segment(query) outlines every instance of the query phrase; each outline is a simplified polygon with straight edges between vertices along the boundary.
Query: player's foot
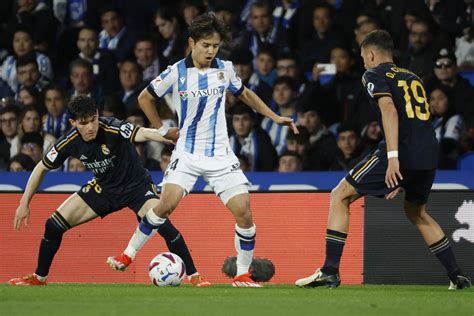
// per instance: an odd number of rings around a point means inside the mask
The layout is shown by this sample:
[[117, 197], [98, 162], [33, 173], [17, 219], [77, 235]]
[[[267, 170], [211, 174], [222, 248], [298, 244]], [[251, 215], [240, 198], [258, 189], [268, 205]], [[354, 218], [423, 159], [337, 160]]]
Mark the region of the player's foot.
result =
[[449, 290], [458, 290], [470, 288], [472, 284], [470, 278], [466, 276], [462, 275], [457, 275], [456, 278], [455, 282], [451, 281], [450, 282]]
[[295, 285], [299, 287], [310, 288], [321, 286], [324, 286], [330, 288], [337, 288], [341, 283], [340, 279], [339, 274], [328, 275], [324, 273], [318, 268], [314, 274], [308, 277], [300, 279], [295, 282]]
[[37, 274], [31, 274], [20, 278], [15, 278], [8, 281], [9, 284], [13, 286], [26, 286], [30, 285], [35, 286], [47, 285], [47, 281], [40, 281], [36, 275]]
[[112, 269], [120, 271], [125, 271], [130, 264], [132, 263], [132, 259], [128, 256], [126, 254], [122, 253], [121, 255], [112, 257], [108, 257], [107, 262]]
[[251, 279], [251, 273], [247, 273], [234, 277], [233, 280], [232, 285], [235, 287], [251, 287], [260, 288], [263, 286], [253, 281], [255, 280]]
[[201, 287], [206, 287], [211, 286], [211, 283], [203, 278], [200, 274], [196, 274], [196, 275], [191, 276], [190, 281], [189, 279], [190, 283], [194, 286]]

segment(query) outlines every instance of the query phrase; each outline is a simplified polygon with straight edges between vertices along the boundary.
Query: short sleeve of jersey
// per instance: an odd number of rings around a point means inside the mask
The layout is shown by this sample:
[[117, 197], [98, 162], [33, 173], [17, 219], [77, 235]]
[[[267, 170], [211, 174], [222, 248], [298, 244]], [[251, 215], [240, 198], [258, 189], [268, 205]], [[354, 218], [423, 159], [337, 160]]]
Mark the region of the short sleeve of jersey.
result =
[[129, 141], [134, 144], [136, 134], [140, 127], [137, 126], [129, 122], [123, 121], [113, 118], [101, 118], [99, 125], [106, 131], [104, 132], [110, 133], [115, 135], [122, 141]]
[[229, 84], [228, 88], [234, 96], [237, 96], [241, 94], [244, 88], [244, 84], [243, 86], [241, 79], [237, 76], [235, 69], [231, 61], [226, 61], [225, 64], [225, 68], [227, 68], [227, 71], [229, 75]]
[[381, 97], [386, 96], [392, 97], [389, 85], [388, 84], [383, 76], [374, 70], [367, 70], [362, 77], [362, 81], [366, 89], [366, 90], [370, 97], [376, 100]]
[[167, 94], [172, 92], [173, 85], [176, 81], [178, 76], [176, 64], [172, 66], [167, 66], [169, 67], [149, 83], [147, 89], [153, 96], [155, 99], [161, 98]]
[[62, 166], [63, 164], [70, 155], [71, 143], [78, 135], [77, 130], [67, 134], [59, 139], [47, 152], [43, 157], [42, 161], [45, 166], [50, 169], [56, 169]]

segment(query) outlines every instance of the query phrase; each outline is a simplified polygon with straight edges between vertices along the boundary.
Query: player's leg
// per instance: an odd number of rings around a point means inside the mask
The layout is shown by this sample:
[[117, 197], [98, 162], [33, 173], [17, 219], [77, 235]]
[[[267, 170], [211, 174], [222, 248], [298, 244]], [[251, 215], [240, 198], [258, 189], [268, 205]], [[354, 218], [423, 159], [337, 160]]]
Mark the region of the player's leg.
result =
[[471, 283], [469, 278], [463, 274], [458, 265], [452, 249], [449, 242], [439, 224], [430, 216], [426, 210], [426, 204], [421, 205], [405, 200], [405, 203], [404, 207], [406, 216], [410, 221], [419, 231], [433, 255], [435, 255], [446, 270], [448, 276], [451, 282], [450, 289], [461, 289], [470, 287]]
[[237, 253], [237, 272], [232, 284], [236, 287], [262, 287], [250, 278], [251, 275], [249, 271], [252, 261], [255, 247], [256, 227], [253, 221], [248, 190], [246, 185], [241, 184], [226, 190], [219, 195], [226, 207], [231, 211], [234, 216], [236, 221], [234, 242]]
[[295, 284], [301, 287], [314, 287], [319, 286], [336, 287], [340, 285], [339, 270], [340, 262], [349, 228], [349, 208], [351, 203], [361, 196], [349, 182], [344, 179], [331, 191], [326, 236], [326, 255], [324, 264], [322, 268], [318, 268], [314, 274], [308, 277], [297, 280]]
[[10, 280], [9, 283], [13, 285], [43, 285], [49, 272], [53, 259], [61, 244], [63, 235], [67, 230], [96, 218], [98, 216], [84, 201], [76, 192], [68, 198], [46, 221], [44, 234], [40, 244], [37, 267], [35, 274], [20, 278]]

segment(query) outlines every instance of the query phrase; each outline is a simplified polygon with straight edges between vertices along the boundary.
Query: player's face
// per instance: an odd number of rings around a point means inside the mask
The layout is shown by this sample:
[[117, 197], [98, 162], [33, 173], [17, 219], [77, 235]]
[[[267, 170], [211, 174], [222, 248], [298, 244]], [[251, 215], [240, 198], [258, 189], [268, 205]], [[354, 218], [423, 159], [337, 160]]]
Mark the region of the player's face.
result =
[[359, 144], [359, 139], [354, 131], [346, 131], [340, 133], [338, 139], [337, 144], [339, 148], [342, 152], [346, 158], [353, 154]]
[[40, 129], [40, 118], [38, 112], [34, 111], [28, 111], [24, 116], [22, 121], [21, 124], [25, 133], [32, 132], [38, 132]]
[[289, 86], [285, 84], [278, 84], [274, 86], [273, 93], [273, 98], [276, 104], [280, 107], [284, 107], [288, 106], [291, 102], [293, 98], [293, 92]]
[[96, 114], [90, 117], [84, 118], [80, 118], [76, 120], [70, 119], [70, 121], [71, 125], [75, 127], [78, 131], [84, 141], [90, 141], [95, 139], [99, 128], [98, 113], [96, 113]]
[[66, 102], [62, 95], [60, 91], [54, 90], [47, 90], [45, 96], [45, 105], [48, 112], [49, 113], [55, 117], [57, 117], [63, 113], [66, 106]]
[[77, 46], [80, 51], [85, 55], [89, 57], [93, 57], [98, 47], [98, 43], [97, 34], [92, 30], [86, 29], [84, 29], [80, 31], [77, 42]]
[[370, 69], [376, 66], [374, 62], [375, 56], [373, 50], [369, 48], [365, 47], [361, 49], [361, 57], [363, 58], [364, 64], [365, 69]]
[[237, 114], [233, 115], [232, 120], [232, 122], [236, 135], [240, 137], [247, 137], [252, 129], [253, 121], [251, 117], [250, 117], [248, 113], [244, 113], [246, 114]]
[[218, 52], [221, 41], [220, 35], [218, 33], [214, 33], [206, 38], [201, 38], [196, 42], [191, 38], [189, 38], [189, 44], [192, 50], [192, 55], [193, 61], [197, 63], [198, 68], [208, 68]]
[[15, 53], [19, 56], [23, 56], [33, 51], [33, 43], [32, 39], [29, 34], [21, 31], [19, 31], [14, 34], [13, 41], [13, 48]]
[[431, 92], [429, 101], [430, 111], [433, 115], [438, 116], [442, 116], [447, 112], [448, 108], [448, 104], [449, 102], [447, 97], [442, 90], [438, 89], [436, 89]]

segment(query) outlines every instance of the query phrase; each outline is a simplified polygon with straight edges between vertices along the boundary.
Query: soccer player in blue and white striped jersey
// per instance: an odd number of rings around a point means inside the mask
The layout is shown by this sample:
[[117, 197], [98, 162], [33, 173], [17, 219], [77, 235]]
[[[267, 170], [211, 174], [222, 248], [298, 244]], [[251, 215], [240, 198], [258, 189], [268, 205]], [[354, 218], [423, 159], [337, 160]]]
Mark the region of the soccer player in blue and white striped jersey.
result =
[[[157, 207], [149, 210], [132, 237], [128, 246], [121, 255], [112, 258], [119, 264], [134, 256], [148, 239], [147, 232], [158, 228], [165, 223], [182, 198], [191, 191], [198, 176], [202, 176], [233, 214], [236, 220], [235, 233], [235, 246], [237, 253], [237, 273], [232, 284], [237, 287], [261, 287], [250, 278], [249, 268], [252, 261], [255, 243], [256, 228], [253, 222], [247, 186], [248, 181], [239, 167], [239, 161], [232, 151], [227, 134], [225, 115], [225, 90], [227, 89], [250, 107], [279, 124], [289, 126], [298, 134], [297, 128], [291, 118], [278, 116], [253, 92], [245, 87], [237, 76], [231, 62], [215, 58], [222, 40], [227, 40], [229, 36], [222, 21], [213, 13], [206, 13], [194, 19], [190, 27], [188, 42], [192, 51], [188, 57], [169, 67], [155, 79], [150, 84], [139, 96], [140, 106], [150, 121], [162, 135], [170, 139], [177, 139], [177, 143], [162, 183], [162, 193], [160, 203]], [[179, 119], [179, 128], [164, 128], [155, 106], [155, 99], [161, 98], [170, 93]]]

